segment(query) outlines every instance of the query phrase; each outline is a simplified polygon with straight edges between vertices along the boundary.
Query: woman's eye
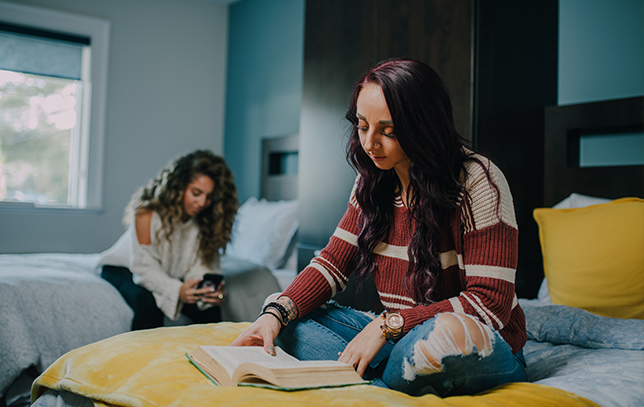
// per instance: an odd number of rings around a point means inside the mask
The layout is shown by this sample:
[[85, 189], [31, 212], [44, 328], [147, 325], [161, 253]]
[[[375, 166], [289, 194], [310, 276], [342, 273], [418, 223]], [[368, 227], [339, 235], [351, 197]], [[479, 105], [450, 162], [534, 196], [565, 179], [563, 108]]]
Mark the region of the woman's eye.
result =
[[391, 139], [396, 138], [396, 134], [393, 132], [388, 132], [386, 131], [382, 133], [385, 137], [391, 138], [393, 138]]

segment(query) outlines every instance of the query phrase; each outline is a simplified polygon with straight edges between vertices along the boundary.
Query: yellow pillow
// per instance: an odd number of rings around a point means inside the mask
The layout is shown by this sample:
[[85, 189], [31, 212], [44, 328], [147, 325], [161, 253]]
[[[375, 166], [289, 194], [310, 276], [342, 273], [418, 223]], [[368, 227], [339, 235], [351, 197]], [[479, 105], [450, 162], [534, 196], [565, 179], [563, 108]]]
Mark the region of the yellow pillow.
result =
[[546, 278], [552, 302], [584, 309], [597, 314], [611, 317], [644, 319], [644, 200], [637, 198], [623, 198], [604, 204], [594, 205], [583, 208], [563, 209], [539, 208], [534, 210], [534, 217], [538, 224]]

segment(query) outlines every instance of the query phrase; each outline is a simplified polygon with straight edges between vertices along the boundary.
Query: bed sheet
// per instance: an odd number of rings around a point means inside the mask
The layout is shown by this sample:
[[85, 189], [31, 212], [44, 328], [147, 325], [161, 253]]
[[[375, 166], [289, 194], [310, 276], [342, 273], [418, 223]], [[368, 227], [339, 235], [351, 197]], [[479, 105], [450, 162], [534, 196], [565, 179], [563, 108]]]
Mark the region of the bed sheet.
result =
[[117, 290], [94, 272], [97, 255], [73, 254], [26, 254], [22, 255], [0, 255], [0, 344], [0, 397], [4, 396], [9, 387], [26, 369], [33, 369], [39, 373], [43, 371], [60, 356], [71, 350], [130, 330], [132, 311], [122, 299]]

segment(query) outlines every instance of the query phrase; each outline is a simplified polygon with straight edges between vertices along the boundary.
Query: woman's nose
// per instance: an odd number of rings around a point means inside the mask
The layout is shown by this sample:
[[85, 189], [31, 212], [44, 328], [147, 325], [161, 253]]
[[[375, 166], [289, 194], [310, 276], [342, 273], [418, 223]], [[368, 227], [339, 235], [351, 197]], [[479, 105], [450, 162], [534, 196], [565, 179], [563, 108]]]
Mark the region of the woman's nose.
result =
[[365, 141], [362, 147], [366, 150], [371, 150], [377, 145], [376, 134], [374, 131], [370, 130], [366, 133]]

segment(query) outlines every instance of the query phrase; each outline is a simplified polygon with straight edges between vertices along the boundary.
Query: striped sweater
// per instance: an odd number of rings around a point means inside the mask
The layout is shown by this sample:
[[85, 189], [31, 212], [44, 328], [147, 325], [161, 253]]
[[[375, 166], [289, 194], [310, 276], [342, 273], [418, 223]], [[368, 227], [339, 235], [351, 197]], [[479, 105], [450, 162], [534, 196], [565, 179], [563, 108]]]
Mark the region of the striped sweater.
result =
[[[476, 156], [489, 167], [490, 178], [498, 188], [498, 192], [490, 184], [481, 165], [472, 161], [466, 162], [465, 188], [470, 198], [462, 196], [460, 204], [440, 238], [439, 254], [442, 267], [430, 303], [417, 302], [405, 289], [403, 281], [409, 265], [407, 250], [415, 224], [409, 227], [408, 212], [399, 194], [395, 197], [393, 218], [386, 239], [374, 249], [376, 266], [373, 277], [381, 302], [386, 310], [399, 312], [405, 320], [404, 333], [440, 313], [449, 312], [469, 314], [499, 332], [515, 353], [521, 350], [526, 340], [525, 317], [516, 297], [514, 285], [518, 251], [518, 231], [511, 194], [506, 179], [497, 166], [480, 156]], [[356, 200], [354, 186], [347, 209], [328, 244], [296, 278], [283, 294], [294, 301], [300, 317], [315, 309], [345, 287], [352, 270], [350, 266], [357, 250], [359, 206]], [[463, 203], [466, 198], [469, 204]]]

